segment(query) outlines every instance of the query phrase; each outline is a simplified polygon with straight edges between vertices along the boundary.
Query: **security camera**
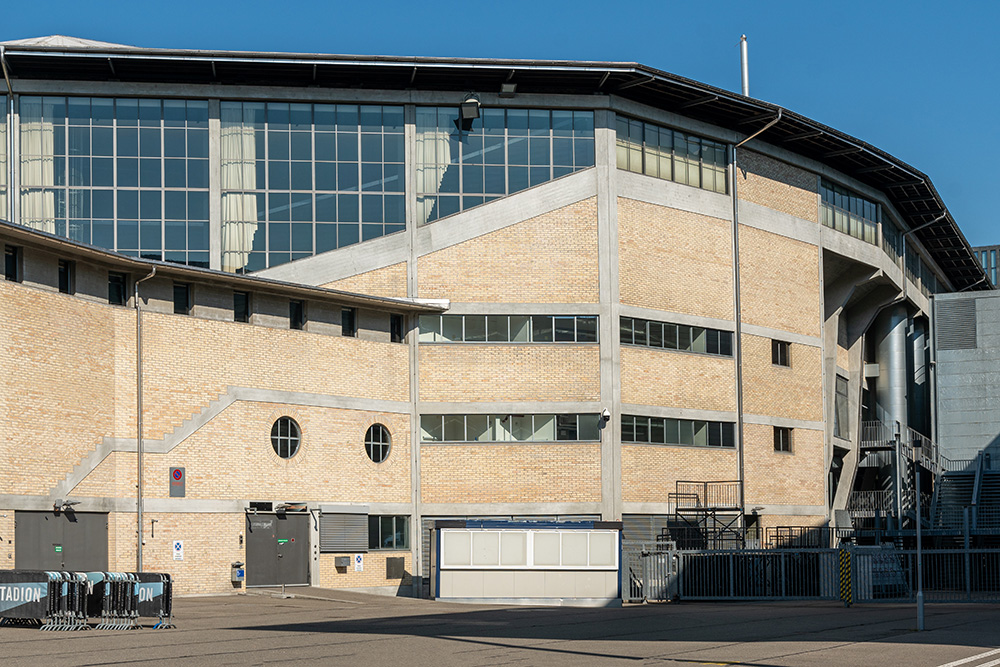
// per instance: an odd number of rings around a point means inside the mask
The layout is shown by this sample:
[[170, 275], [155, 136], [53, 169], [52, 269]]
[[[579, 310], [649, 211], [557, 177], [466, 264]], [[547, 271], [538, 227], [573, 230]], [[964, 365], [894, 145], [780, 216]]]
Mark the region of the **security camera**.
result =
[[606, 422], [610, 421], [611, 415], [610, 411], [606, 408], [602, 411], [601, 415], [602, 419]]

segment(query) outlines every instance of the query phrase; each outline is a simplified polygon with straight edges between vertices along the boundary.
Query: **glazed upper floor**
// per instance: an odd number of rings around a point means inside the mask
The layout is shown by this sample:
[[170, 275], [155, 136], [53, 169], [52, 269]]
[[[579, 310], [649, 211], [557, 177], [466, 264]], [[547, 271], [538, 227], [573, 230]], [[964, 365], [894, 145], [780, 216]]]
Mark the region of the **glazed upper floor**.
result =
[[[726, 195], [730, 193], [733, 146], [767, 126], [759, 140], [823, 169], [816, 171], [819, 221], [883, 248], [926, 292], [985, 285], [982, 269], [926, 176], [869, 145], [774, 106], [634, 64], [320, 56], [169, 51], [108, 46], [51, 47], [9, 43], [1, 54], [8, 85], [2, 129], [0, 195], [7, 217], [22, 224], [131, 255], [237, 272], [253, 272], [427, 224], [583, 169], [616, 167]], [[613, 135], [617, 151], [600, 161], [594, 145]], [[469, 118], [462, 118], [461, 103], [473, 97], [478, 101]], [[904, 235], [920, 242], [923, 259], [904, 240]]]

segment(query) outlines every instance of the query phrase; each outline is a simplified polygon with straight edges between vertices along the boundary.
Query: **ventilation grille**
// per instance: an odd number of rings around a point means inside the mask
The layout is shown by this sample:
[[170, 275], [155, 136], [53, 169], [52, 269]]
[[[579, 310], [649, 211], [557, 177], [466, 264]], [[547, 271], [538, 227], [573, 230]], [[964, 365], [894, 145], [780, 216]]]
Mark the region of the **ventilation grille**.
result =
[[964, 299], [940, 301], [936, 304], [937, 346], [939, 350], [950, 350], [973, 349], [977, 348], [976, 299]]
[[336, 552], [342, 553], [363, 552], [368, 551], [368, 514], [324, 514], [320, 516], [319, 524], [320, 550], [325, 553]]

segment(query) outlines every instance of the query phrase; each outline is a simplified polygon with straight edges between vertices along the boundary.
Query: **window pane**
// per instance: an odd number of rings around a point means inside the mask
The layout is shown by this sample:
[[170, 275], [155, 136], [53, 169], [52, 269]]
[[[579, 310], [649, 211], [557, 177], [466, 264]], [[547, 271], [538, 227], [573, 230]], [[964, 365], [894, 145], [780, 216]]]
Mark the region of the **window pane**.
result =
[[530, 338], [530, 330], [531, 318], [528, 316], [509, 316], [510, 325], [510, 340], [514, 342], [528, 342]]
[[597, 342], [597, 317], [593, 316], [582, 316], [576, 318], [576, 333], [578, 342]]
[[444, 415], [444, 440], [450, 442], [460, 442], [465, 441], [466, 437], [465, 430], [465, 418], [461, 415]]
[[442, 337], [445, 341], [458, 342], [463, 341], [463, 317], [454, 315], [442, 315]]
[[487, 317], [487, 340], [490, 342], [508, 342], [508, 316], [502, 316], [492, 315]]
[[537, 316], [532, 316], [532, 340], [535, 342], [553, 342], [553, 328], [552, 317], [535, 315]]
[[424, 441], [441, 441], [443, 437], [442, 415], [423, 415], [421, 418], [421, 439]]
[[465, 342], [486, 342], [486, 317], [475, 315], [464, 315], [465, 323]]

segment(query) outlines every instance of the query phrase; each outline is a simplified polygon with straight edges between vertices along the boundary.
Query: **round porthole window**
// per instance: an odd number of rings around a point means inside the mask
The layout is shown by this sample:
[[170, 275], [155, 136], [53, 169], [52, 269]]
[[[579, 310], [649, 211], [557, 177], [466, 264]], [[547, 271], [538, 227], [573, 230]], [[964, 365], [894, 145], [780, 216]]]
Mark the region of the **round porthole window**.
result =
[[299, 448], [301, 439], [301, 433], [300, 428], [296, 421], [289, 417], [285, 416], [276, 420], [271, 429], [271, 438], [272, 446], [276, 454], [283, 459], [287, 459], [293, 457], [297, 452]]
[[368, 428], [365, 438], [365, 446], [368, 457], [375, 463], [381, 463], [388, 457], [391, 447], [391, 439], [387, 428], [380, 424], [375, 424]]

